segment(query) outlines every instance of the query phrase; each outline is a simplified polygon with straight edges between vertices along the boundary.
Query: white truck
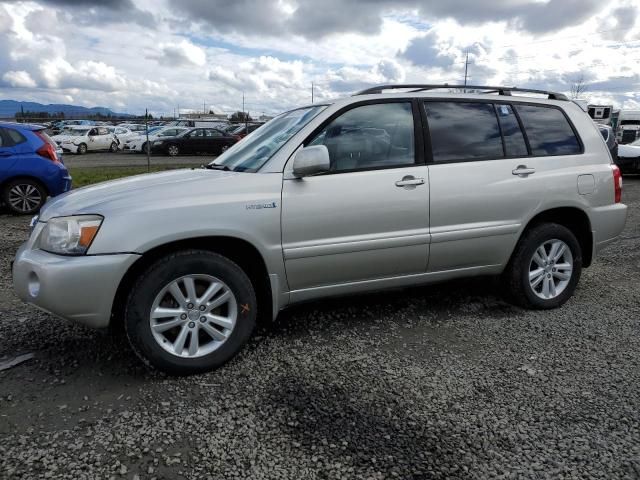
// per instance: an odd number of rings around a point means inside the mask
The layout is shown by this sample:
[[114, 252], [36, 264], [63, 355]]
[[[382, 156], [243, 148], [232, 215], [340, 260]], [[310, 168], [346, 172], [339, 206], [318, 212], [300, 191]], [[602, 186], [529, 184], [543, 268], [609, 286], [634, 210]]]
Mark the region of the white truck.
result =
[[631, 143], [640, 138], [640, 110], [622, 110], [620, 113], [616, 137], [619, 144], [626, 144]]

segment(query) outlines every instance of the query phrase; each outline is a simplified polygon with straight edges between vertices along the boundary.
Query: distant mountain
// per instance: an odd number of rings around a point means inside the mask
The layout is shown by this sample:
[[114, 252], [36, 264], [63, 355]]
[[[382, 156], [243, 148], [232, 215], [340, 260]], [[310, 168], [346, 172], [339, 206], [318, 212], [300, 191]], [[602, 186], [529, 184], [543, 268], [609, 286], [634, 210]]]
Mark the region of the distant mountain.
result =
[[79, 106], [63, 104], [42, 104], [34, 102], [25, 102], [10, 100], [0, 100], [0, 118], [11, 118], [23, 108], [25, 112], [46, 112], [50, 114], [63, 112], [66, 118], [81, 117], [98, 114], [122, 117], [129, 117], [133, 115], [114, 112], [108, 108], [104, 107], [94, 107], [90, 108]]

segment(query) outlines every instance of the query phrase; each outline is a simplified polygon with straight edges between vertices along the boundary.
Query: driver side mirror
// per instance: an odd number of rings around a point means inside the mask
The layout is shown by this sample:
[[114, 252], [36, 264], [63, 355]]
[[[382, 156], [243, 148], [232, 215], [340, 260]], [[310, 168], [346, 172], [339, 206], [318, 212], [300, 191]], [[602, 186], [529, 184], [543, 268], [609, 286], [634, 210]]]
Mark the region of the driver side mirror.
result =
[[317, 145], [303, 148], [297, 152], [293, 160], [293, 176], [300, 178], [310, 176], [326, 172], [330, 170], [330, 159], [327, 147], [323, 145]]

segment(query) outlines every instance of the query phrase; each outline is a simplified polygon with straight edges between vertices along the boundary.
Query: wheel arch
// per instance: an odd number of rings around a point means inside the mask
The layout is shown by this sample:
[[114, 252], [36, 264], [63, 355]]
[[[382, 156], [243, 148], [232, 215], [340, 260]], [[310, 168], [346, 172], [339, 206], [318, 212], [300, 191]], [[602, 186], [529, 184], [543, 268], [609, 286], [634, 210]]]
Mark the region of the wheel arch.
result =
[[567, 228], [575, 235], [582, 250], [582, 266], [586, 268], [591, 264], [593, 256], [593, 234], [590, 220], [586, 212], [580, 208], [572, 207], [560, 207], [550, 209], [537, 213], [534, 217], [530, 219], [526, 226], [521, 233], [520, 238], [530, 229], [535, 226], [544, 223], [554, 223], [562, 225]]
[[258, 302], [258, 310], [261, 314], [259, 319], [271, 319], [272, 305], [272, 292], [267, 268], [263, 256], [255, 246], [246, 240], [229, 236], [204, 236], [174, 241], [156, 246], [142, 254], [140, 258], [129, 268], [121, 280], [113, 300], [111, 315], [111, 324], [117, 331], [123, 327], [124, 310], [129, 292], [135, 281], [146, 269], [159, 259], [173, 252], [192, 249], [210, 251], [224, 256], [240, 266], [250, 279], [255, 289]]
[[45, 182], [38, 178], [32, 175], [26, 174], [17, 174], [19, 175], [12, 176], [0, 181], [0, 193], [2, 193], [6, 185], [16, 180], [24, 179], [33, 181], [39, 184], [44, 190], [47, 195], [49, 195], [50, 191]]

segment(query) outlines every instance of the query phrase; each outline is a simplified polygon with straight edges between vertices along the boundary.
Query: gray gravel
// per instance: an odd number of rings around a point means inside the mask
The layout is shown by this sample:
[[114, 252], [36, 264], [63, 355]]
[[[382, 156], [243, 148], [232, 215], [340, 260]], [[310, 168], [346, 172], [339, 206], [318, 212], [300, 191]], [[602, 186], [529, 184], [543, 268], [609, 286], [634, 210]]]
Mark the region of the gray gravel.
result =
[[502, 301], [495, 281], [475, 280], [304, 305], [283, 313], [277, 323], [263, 326], [240, 356], [218, 372], [178, 380], [144, 370], [122, 341], [54, 318], [20, 303], [10, 291], [9, 267], [12, 254], [27, 232], [27, 219], [0, 218], [0, 358], [34, 351], [35, 358], [0, 374], [0, 478], [105, 478], [272, 479], [589, 478], [640, 478], [639, 322], [640, 316], [640, 179], [626, 178], [624, 198], [631, 211], [625, 234], [584, 274], [576, 295], [563, 309], [547, 312], [523, 311]]

